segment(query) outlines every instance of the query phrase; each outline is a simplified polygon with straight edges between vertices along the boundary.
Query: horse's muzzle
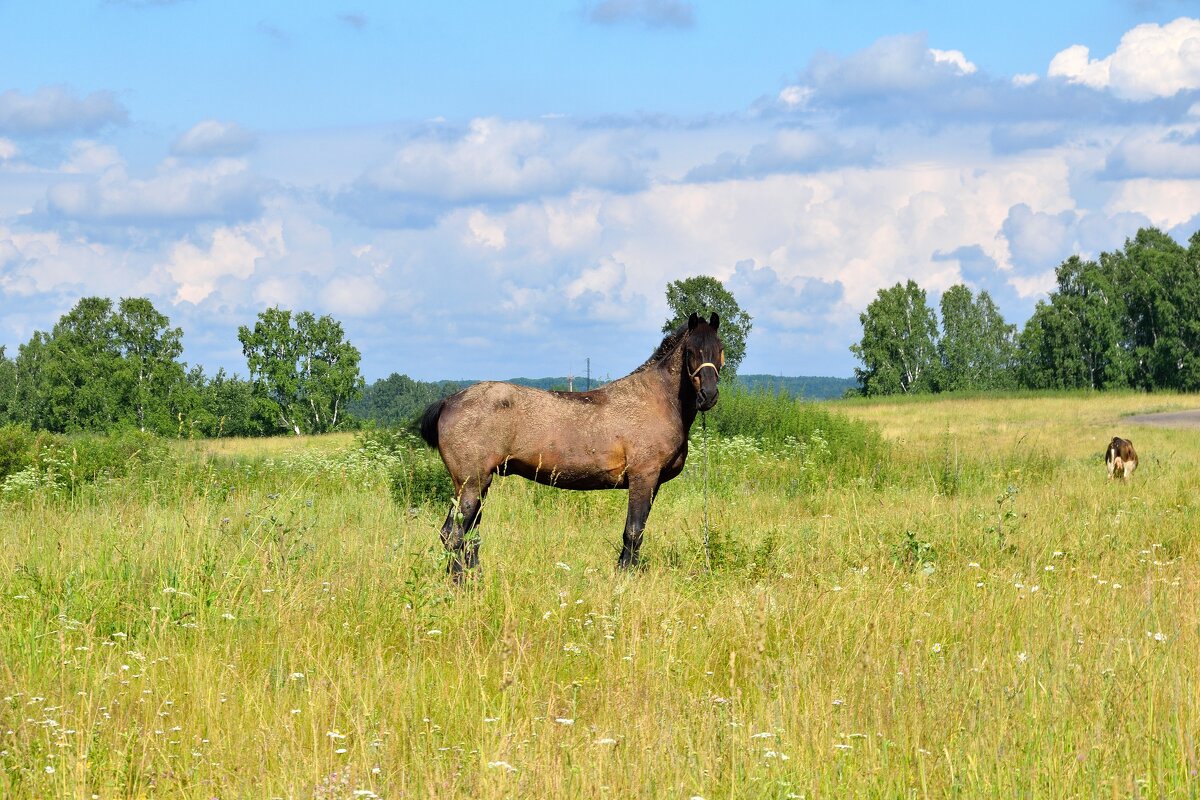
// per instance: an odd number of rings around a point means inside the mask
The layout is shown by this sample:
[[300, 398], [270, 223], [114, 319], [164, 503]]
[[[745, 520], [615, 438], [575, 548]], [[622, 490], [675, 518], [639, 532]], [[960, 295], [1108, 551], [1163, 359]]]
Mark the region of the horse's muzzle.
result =
[[696, 406], [699, 411], [705, 412], [713, 408], [717, 403], [719, 392], [715, 387], [709, 392], [702, 389], [696, 393]]

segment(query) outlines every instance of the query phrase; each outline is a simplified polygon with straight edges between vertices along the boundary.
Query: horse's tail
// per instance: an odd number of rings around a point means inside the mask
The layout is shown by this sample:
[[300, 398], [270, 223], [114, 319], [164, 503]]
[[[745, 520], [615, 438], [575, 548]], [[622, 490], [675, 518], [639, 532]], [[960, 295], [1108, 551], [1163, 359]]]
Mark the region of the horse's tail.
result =
[[439, 444], [438, 422], [445, 403], [445, 397], [430, 404], [423, 412], [418, 423], [419, 432], [424, 441], [432, 448], [438, 448]]

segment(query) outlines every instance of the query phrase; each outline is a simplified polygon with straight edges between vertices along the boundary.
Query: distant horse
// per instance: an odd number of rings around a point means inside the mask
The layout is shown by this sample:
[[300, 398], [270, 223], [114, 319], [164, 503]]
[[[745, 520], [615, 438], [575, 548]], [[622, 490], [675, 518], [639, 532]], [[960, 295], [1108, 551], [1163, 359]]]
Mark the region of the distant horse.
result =
[[1138, 457], [1131, 441], [1118, 437], [1114, 437], [1106, 450], [1105, 457], [1109, 478], [1126, 480], [1131, 477], [1138, 464]]
[[637, 565], [645, 522], [660, 486], [682, 472], [688, 451], [688, 433], [698, 411], [709, 411], [717, 402], [719, 370], [724, 364], [724, 349], [717, 332], [719, 317], [715, 313], [706, 321], [692, 313], [686, 324], [668, 334], [648, 360], [629, 375], [587, 393], [549, 391], [499, 382], [481, 382], [428, 406], [419, 423], [422, 438], [432, 447], [437, 448], [452, 478], [457, 497], [440, 531], [443, 544], [452, 555], [448, 571], [456, 578], [478, 565], [478, 538], [468, 536], [481, 522], [481, 504], [495, 475], [518, 475], [543, 484], [574, 490], [628, 489], [628, 511], [618, 565], [625, 568]]

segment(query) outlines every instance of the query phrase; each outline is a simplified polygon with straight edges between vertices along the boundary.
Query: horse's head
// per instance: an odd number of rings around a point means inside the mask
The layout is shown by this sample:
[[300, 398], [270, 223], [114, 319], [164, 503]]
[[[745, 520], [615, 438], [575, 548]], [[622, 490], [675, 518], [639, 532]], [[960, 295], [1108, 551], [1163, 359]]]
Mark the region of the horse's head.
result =
[[696, 396], [696, 408], [701, 411], [707, 411], [715, 405], [718, 399], [719, 370], [724, 366], [724, 347], [717, 333], [720, 317], [714, 312], [706, 322], [693, 312], [688, 318], [688, 332], [684, 339], [683, 368], [690, 381]]

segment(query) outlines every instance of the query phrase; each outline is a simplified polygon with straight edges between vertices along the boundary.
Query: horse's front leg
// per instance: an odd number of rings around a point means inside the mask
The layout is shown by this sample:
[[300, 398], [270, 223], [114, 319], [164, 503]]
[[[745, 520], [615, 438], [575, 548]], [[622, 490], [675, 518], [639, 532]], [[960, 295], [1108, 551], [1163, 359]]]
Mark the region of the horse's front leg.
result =
[[657, 492], [657, 475], [653, 479], [646, 477], [630, 478], [627, 518], [623, 535], [623, 545], [618, 561], [619, 568], [630, 568], [638, 564], [644, 529], [652, 504]]

